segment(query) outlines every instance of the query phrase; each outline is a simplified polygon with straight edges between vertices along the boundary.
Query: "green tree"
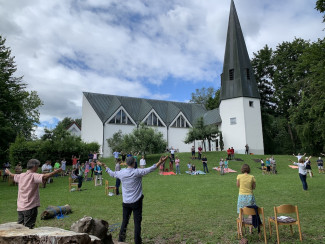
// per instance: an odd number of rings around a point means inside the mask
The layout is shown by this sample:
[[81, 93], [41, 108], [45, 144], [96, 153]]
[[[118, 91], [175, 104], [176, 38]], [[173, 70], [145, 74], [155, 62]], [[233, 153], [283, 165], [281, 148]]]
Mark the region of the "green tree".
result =
[[206, 88], [203, 87], [203, 88], [195, 90], [195, 93], [191, 93], [191, 98], [190, 102], [204, 105], [207, 108], [205, 109], [211, 110], [219, 107], [220, 89], [216, 90], [212, 87]]
[[[320, 13], [324, 13], [325, 11], [325, 0], [317, 0], [315, 9], [317, 9]], [[325, 22], [325, 14], [323, 17], [323, 22]]]
[[72, 123], [76, 123], [81, 129], [81, 120], [80, 118], [74, 119], [73, 119], [69, 117], [65, 117], [64, 119], [58, 122], [58, 125], [62, 124], [64, 129], [65, 128], [67, 129]]
[[302, 144], [304, 151], [315, 155], [325, 150], [325, 91], [325, 39], [319, 39], [318, 41], [311, 44], [299, 58], [299, 64], [295, 72], [302, 73], [302, 71], [305, 75], [302, 81], [300, 101], [297, 105], [290, 108], [290, 117], [292, 124], [294, 124], [296, 128], [298, 137]]
[[108, 139], [107, 140], [108, 145], [111, 149], [112, 151], [116, 151], [120, 152], [124, 150], [124, 144], [122, 132], [120, 129], [118, 132], [114, 133], [112, 137]]
[[0, 103], [0, 158], [7, 158], [9, 145], [9, 144], [13, 142], [18, 134], [27, 139], [31, 139], [33, 128], [39, 121], [39, 113], [38, 108], [43, 104], [34, 90], [30, 92], [26, 91], [26, 85], [22, 81], [22, 77], [15, 77], [14, 74], [17, 69], [14, 61], [14, 57], [12, 57], [10, 48], [5, 46], [5, 40], [0, 34]]

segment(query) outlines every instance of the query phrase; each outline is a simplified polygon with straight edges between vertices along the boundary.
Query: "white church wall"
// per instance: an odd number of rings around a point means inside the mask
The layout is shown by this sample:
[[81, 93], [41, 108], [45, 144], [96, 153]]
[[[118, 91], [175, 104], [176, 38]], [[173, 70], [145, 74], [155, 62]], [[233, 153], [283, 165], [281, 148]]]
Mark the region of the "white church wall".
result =
[[179, 128], [169, 127], [168, 132], [168, 146], [169, 148], [172, 147], [179, 150], [179, 152], [190, 152], [193, 144], [185, 144], [184, 141], [189, 130], [188, 128]]
[[103, 125], [101, 121], [96, 113], [88, 101], [85, 96], [83, 96], [82, 109], [82, 124], [81, 139], [85, 142], [95, 142], [99, 143], [100, 146], [101, 144], [100, 153], [102, 153], [103, 128]]
[[[245, 148], [246, 142], [250, 148], [250, 152], [257, 154], [264, 154], [263, 137], [262, 138], [261, 119], [260, 110], [259, 99], [239, 97], [237, 98], [222, 100], [220, 104], [220, 115], [222, 119], [222, 122], [220, 130], [222, 131], [224, 144], [224, 149], [226, 150], [231, 147], [235, 148], [235, 153], [245, 153]], [[254, 107], [249, 107], [249, 101], [253, 101]]]
[[245, 120], [246, 138], [246, 142], [244, 145], [248, 144], [249, 146], [249, 151], [250, 153], [259, 154], [264, 154], [263, 134], [262, 129], [261, 111], [260, 104], [260, 100], [255, 98], [243, 98], [243, 101], [245, 113]]
[[126, 125], [114, 124], [110, 124], [106, 123], [105, 126], [104, 130], [104, 134], [103, 157], [107, 157], [112, 156], [112, 151], [110, 147], [108, 146], [107, 139], [112, 138], [113, 134], [118, 132], [120, 129], [122, 132], [122, 134], [129, 134], [137, 127], [134, 125]]

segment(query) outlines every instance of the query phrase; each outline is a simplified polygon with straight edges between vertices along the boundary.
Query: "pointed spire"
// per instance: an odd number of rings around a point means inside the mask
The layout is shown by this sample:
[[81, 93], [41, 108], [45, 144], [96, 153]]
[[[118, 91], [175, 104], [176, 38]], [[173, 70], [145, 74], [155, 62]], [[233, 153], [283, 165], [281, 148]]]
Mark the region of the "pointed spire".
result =
[[228, 28], [226, 45], [223, 68], [223, 73], [221, 76], [221, 89], [220, 100], [224, 100], [239, 97], [245, 97], [260, 98], [260, 97], [252, 68], [248, 54], [245, 42], [236, 10], [235, 5], [233, 0], [231, 0], [231, 3], [229, 19]]

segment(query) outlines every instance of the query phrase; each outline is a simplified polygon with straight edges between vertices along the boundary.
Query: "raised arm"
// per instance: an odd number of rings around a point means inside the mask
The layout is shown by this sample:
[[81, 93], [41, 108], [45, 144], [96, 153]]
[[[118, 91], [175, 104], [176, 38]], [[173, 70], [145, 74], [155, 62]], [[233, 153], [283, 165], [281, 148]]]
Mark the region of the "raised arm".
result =
[[15, 174], [11, 173], [9, 169], [7, 167], [5, 170], [5, 173], [9, 175], [10, 176], [14, 177]]
[[52, 171], [54, 172], [47, 173], [43, 175], [43, 181], [45, 181], [49, 178], [62, 171], [62, 168], [59, 168], [59, 169]]

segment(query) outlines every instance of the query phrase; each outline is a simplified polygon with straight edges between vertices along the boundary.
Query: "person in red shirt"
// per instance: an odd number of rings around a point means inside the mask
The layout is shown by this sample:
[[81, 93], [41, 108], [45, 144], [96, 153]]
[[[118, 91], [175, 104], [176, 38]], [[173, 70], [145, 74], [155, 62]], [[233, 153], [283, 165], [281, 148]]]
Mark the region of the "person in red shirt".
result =
[[234, 149], [235, 148], [231, 147], [231, 159], [234, 159]]
[[80, 154], [78, 159], [75, 155], [72, 155], [72, 165], [73, 169], [76, 169], [77, 167], [77, 163], [79, 159], [80, 161]]
[[231, 158], [231, 150], [229, 147], [227, 150], [227, 160], [230, 160]]
[[203, 150], [201, 146], [199, 146], [198, 149], [198, 159], [201, 160], [202, 150]]

